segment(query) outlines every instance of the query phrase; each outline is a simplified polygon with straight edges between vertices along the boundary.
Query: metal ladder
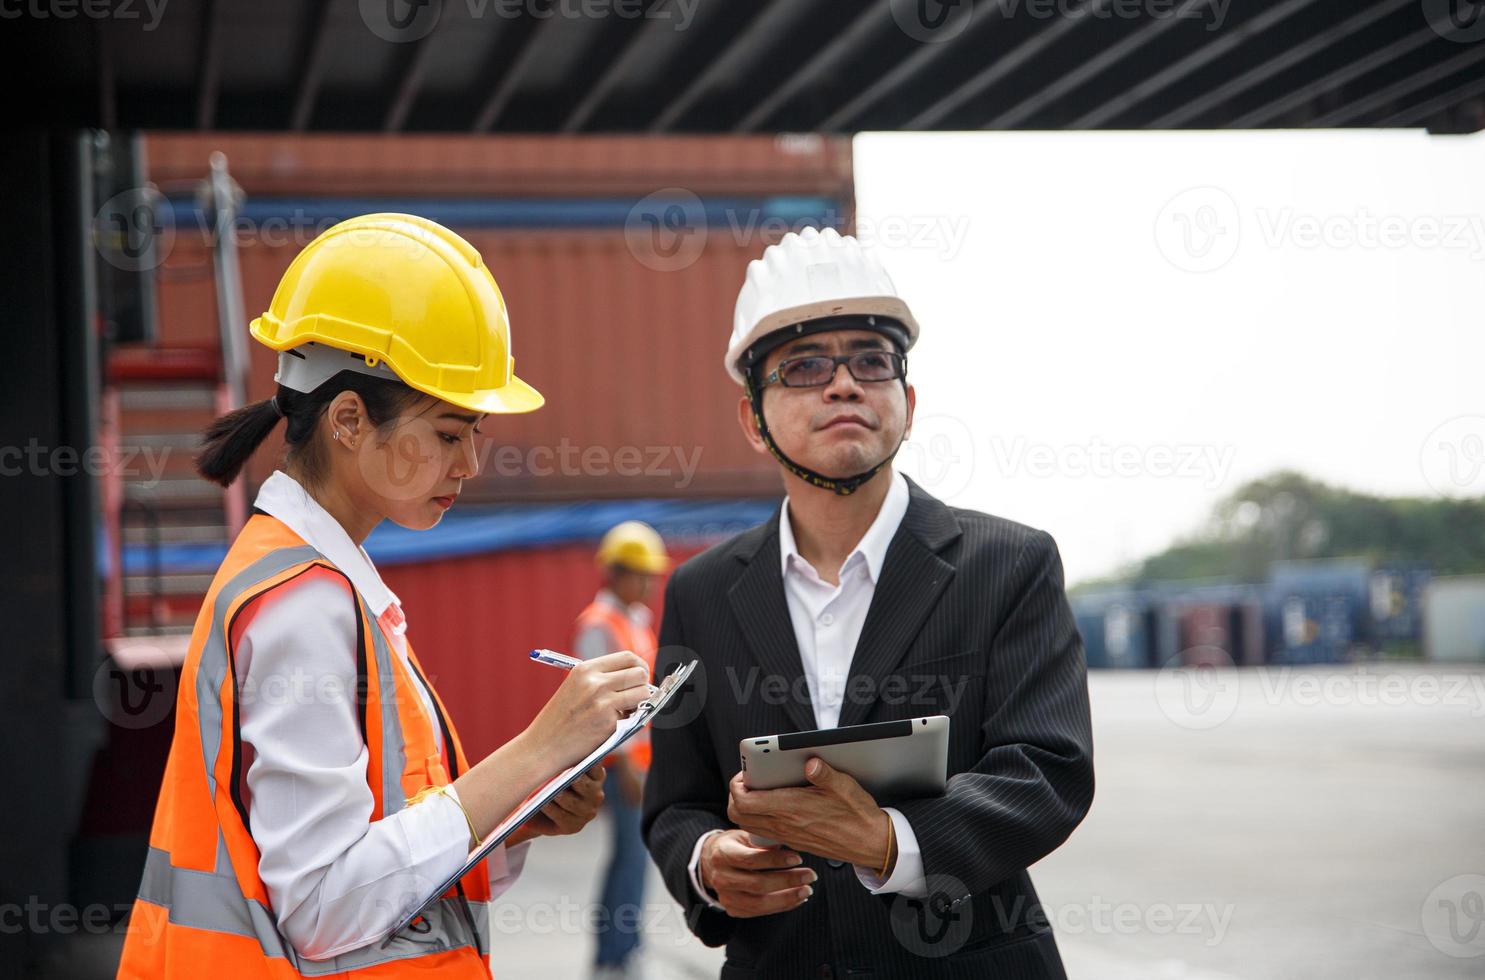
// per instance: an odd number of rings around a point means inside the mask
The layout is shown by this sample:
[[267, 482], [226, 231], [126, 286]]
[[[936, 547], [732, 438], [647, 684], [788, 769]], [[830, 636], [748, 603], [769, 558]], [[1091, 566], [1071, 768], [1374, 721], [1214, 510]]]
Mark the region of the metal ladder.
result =
[[248, 368], [240, 270], [232, 229], [243, 195], [231, 179], [223, 153], [212, 154], [209, 176], [195, 188], [198, 206], [209, 221], [211, 266], [214, 281], [218, 344], [196, 346], [148, 344], [118, 345], [109, 352], [105, 369], [100, 442], [115, 461], [105, 478], [104, 509], [111, 547], [105, 591], [105, 634], [117, 659], [143, 655], [155, 663], [183, 658], [185, 644], [219, 558], [246, 520], [247, 504], [241, 481], [224, 490], [195, 475], [193, 459], [203, 429], [216, 417], [244, 404]]

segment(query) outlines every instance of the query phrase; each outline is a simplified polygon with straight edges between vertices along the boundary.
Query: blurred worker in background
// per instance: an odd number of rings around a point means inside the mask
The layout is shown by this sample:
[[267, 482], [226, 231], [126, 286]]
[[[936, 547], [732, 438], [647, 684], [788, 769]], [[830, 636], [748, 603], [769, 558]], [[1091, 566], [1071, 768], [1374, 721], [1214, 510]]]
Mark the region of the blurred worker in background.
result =
[[175, 730], [119, 969], [120, 978], [348, 976], [489, 978], [490, 902], [516, 880], [535, 836], [576, 833], [595, 816], [602, 799], [603, 767], [594, 767], [463, 876], [387, 944], [382, 938], [438, 884], [458, 871], [479, 841], [553, 774], [581, 760], [648, 694], [649, 663], [624, 651], [577, 666], [521, 734], [470, 765], [451, 719], [414, 653], [402, 607], [361, 545], [383, 519], [416, 531], [436, 526], [479, 466], [475, 432], [487, 415], [531, 411], [543, 397], [513, 374], [508, 318], [497, 285], [473, 246], [435, 222], [405, 214], [372, 214], [342, 222], [318, 237], [292, 263], [251, 335], [279, 353], [276, 393], [215, 420], [195, 461], [203, 478], [228, 486], [280, 420], [287, 426], [285, 467], [268, 478], [207, 592], [180, 679]]
[[[650, 764], [650, 736], [646, 729], [630, 739], [622, 751], [609, 756], [604, 763], [608, 773], [604, 787], [612, 828], [612, 852], [605, 873], [600, 903], [605, 915], [598, 925], [595, 978], [638, 977], [637, 955], [648, 856], [638, 827], [644, 779]], [[669, 568], [670, 562], [660, 535], [644, 522], [626, 521], [610, 529], [601, 541], [595, 558], [603, 573], [603, 587], [576, 620], [574, 654], [588, 661], [619, 651], [630, 651], [643, 657], [653, 669], [656, 643], [651, 611], [645, 602], [660, 575]]]

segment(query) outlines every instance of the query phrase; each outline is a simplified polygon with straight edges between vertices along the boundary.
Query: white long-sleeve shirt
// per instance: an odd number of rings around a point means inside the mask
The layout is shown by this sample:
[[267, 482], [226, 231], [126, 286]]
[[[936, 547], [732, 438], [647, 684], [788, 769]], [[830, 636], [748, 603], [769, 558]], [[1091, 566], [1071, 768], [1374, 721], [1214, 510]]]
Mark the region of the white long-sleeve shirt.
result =
[[[456, 801], [437, 794], [372, 823], [373, 796], [367, 780], [368, 751], [360, 733], [356, 698], [356, 606], [342, 578], [312, 574], [259, 600], [234, 649], [243, 691], [239, 708], [251, 832], [260, 852], [259, 875], [265, 885], [281, 932], [307, 959], [325, 959], [380, 939], [404, 913], [462, 864], [469, 852], [469, 827]], [[390, 624], [393, 652], [406, 662], [405, 623], [396, 597], [382, 582], [366, 552], [352, 541], [338, 522], [286, 473], [275, 472], [262, 486], [255, 505], [281, 521], [345, 573], [380, 622]], [[493, 896], [510, 888], [523, 868], [528, 843], [498, 847], [488, 856]], [[436, 717], [430, 694], [412, 672], [413, 681], [429, 717]], [[443, 738], [435, 723], [434, 740], [441, 749]]]
[[[836, 586], [822, 579], [813, 566], [798, 553], [786, 498], [779, 523], [780, 553], [786, 601], [818, 725], [824, 729], [837, 727], [851, 664], [889, 545], [907, 511], [910, 496], [905, 478], [893, 470], [888, 491], [874, 521], [841, 566]], [[915, 898], [926, 897], [927, 892], [920, 848], [908, 819], [896, 808], [884, 807], [892, 821], [898, 849], [898, 859], [890, 875], [883, 880], [873, 869], [854, 866], [858, 878], [872, 893], [902, 893]], [[693, 848], [689, 869], [693, 889], [710, 907], [723, 908], [701, 884], [699, 869], [702, 845], [716, 830], [701, 835]]]

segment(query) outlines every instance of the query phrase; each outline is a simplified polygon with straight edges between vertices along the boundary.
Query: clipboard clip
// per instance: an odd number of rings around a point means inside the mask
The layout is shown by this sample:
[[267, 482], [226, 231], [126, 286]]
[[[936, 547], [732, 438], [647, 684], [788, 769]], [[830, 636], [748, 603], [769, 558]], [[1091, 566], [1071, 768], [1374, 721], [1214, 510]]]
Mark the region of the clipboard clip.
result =
[[687, 680], [699, 661], [693, 660], [673, 672], [665, 678], [649, 697], [639, 703], [638, 709], [647, 714], [652, 713], [669, 700], [675, 690], [681, 686]]

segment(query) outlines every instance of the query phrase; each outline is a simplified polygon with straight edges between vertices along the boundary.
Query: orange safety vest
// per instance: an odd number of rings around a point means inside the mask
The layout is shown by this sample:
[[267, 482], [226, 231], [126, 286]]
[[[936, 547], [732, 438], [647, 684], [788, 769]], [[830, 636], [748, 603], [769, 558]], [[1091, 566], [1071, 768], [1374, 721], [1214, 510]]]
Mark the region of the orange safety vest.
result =
[[[259, 514], [248, 520], [216, 574], [197, 619], [179, 685], [174, 735], [153, 822], [143, 879], [131, 914], [118, 975], [122, 978], [212, 978], [399, 977], [436, 971], [442, 976], [488, 980], [490, 882], [487, 861], [482, 861], [383, 950], [380, 941], [326, 960], [305, 960], [278, 930], [266, 888], [258, 876], [259, 852], [249, 830], [242, 792], [245, 779], [237, 705], [240, 684], [233, 653], [242, 628], [237, 616], [258, 598], [307, 576], [332, 576], [347, 583], [358, 608], [357, 698], [368, 755], [367, 779], [374, 799], [372, 822], [397, 812], [423, 787], [450, 783], [468, 764], [441, 700], [433, 693], [437, 719], [430, 719], [407, 668], [347, 576], [275, 518]], [[453, 764], [438, 750], [433, 725], [439, 725]], [[426, 677], [409, 645], [406, 658], [426, 686]], [[418, 886], [435, 887], [409, 878], [406, 899], [410, 903]], [[399, 909], [377, 909], [390, 927]]]
[[[626, 650], [636, 653], [645, 660], [653, 677], [657, 646], [656, 637], [652, 629], [635, 625], [628, 617], [608, 603], [595, 600], [580, 613], [576, 621], [576, 633], [580, 634], [593, 626], [601, 625], [608, 630], [616, 645], [615, 651]], [[631, 737], [625, 744], [630, 760], [641, 769], [647, 771], [650, 765], [652, 754], [648, 726]]]

